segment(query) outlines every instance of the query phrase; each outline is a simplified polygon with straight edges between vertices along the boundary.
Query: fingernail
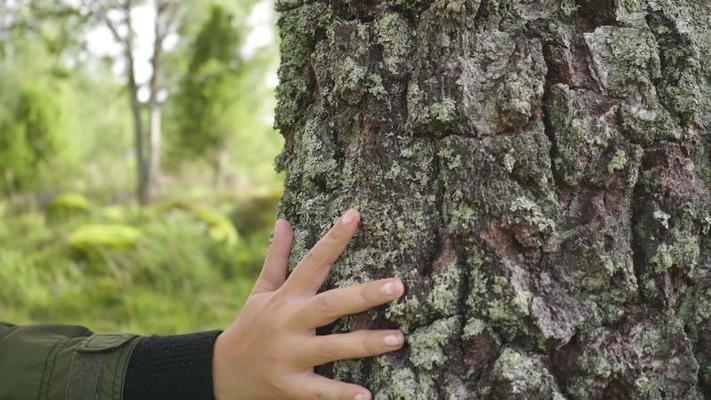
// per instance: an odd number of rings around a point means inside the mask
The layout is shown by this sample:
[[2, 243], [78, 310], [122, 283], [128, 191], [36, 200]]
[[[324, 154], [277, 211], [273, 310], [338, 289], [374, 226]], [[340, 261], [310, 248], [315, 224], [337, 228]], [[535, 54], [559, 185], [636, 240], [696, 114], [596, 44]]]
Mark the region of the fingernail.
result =
[[357, 215], [357, 211], [353, 209], [350, 210], [349, 210], [343, 215], [342, 219], [342, 223], [346, 224], [347, 225], [351, 224], [356, 221]]
[[403, 292], [404, 288], [402, 282], [398, 281], [394, 281], [396, 282], [388, 282], [383, 285], [381, 289], [388, 296], [392, 296], [397, 295]]
[[389, 335], [384, 338], [384, 343], [388, 346], [398, 346], [402, 344], [403, 340], [402, 336], [400, 335]]
[[355, 400], [369, 400], [371, 396], [363, 394], [358, 394], [355, 396]]

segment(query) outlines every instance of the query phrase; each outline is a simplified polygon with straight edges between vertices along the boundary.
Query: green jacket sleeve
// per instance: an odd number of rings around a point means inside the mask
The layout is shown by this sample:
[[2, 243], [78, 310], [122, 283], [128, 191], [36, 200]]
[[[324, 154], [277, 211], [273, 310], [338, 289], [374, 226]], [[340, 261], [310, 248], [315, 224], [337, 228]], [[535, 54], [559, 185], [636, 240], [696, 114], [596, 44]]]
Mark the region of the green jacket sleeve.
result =
[[0, 400], [62, 400], [67, 399], [122, 400], [126, 371], [131, 353], [138, 342], [138, 336], [129, 334], [120, 334], [98, 335], [83, 327], [54, 325], [22, 326], [0, 323]]

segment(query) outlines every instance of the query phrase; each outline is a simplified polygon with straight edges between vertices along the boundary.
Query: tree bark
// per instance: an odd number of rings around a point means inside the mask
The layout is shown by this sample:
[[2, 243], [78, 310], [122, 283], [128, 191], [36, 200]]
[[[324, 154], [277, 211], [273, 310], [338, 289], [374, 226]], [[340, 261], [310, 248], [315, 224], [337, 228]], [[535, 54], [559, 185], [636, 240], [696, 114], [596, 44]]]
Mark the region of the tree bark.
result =
[[156, 14], [154, 24], [154, 36], [153, 51], [151, 59], [152, 72], [149, 84], [150, 94], [148, 102], [148, 106], [150, 111], [150, 122], [147, 173], [147, 177], [148, 199], [154, 199], [157, 195], [158, 189], [158, 182], [160, 174], [160, 159], [162, 128], [162, 106], [159, 97], [162, 86], [162, 58], [164, 34], [161, 18], [162, 14], [161, 3], [157, 0], [153, 4]]
[[321, 368], [323, 374], [370, 387], [378, 399], [696, 399], [711, 398], [711, 109], [711, 2], [704, 0], [540, 0], [380, 0], [358, 2], [279, 0], [282, 55], [276, 123], [287, 141], [277, 165], [288, 173], [280, 212], [296, 226], [292, 265], [321, 237], [337, 214], [352, 206], [363, 212], [362, 230], [334, 268], [328, 288], [395, 275], [404, 279], [409, 291], [398, 304], [341, 320], [323, 333], [365, 328], [401, 327], [409, 336], [406, 350], [374, 359], [341, 362]]
[[149, 151], [147, 175], [148, 199], [153, 200], [159, 196], [160, 190], [160, 161], [162, 134], [162, 107], [160, 104], [151, 102], [150, 106], [150, 136]]
[[134, 128], [134, 155], [136, 159], [136, 194], [139, 204], [146, 205], [149, 199], [149, 174], [148, 165], [145, 155], [145, 150], [146, 144], [142, 113], [142, 107], [138, 97], [139, 88], [136, 78], [135, 72], [134, 41], [135, 37], [131, 20], [131, 4], [129, 1], [128, 6], [124, 11], [127, 24], [127, 32], [124, 45], [125, 60], [127, 65], [126, 72], [127, 86]]
[[121, 29], [117, 22], [112, 20], [109, 14], [113, 8], [114, 3], [104, 4], [102, 10], [104, 21], [114, 38], [122, 47], [126, 65], [126, 83], [130, 104], [134, 134], [134, 156], [136, 160], [136, 194], [139, 204], [146, 205], [149, 200], [149, 168], [148, 161], [145, 155], [146, 141], [142, 113], [142, 106], [138, 96], [139, 88], [135, 72], [135, 35], [132, 18], [133, 0], [126, 0], [118, 4], [117, 10], [121, 15], [121, 22], [126, 33], [121, 34]]
[[148, 104], [150, 112], [150, 123], [146, 186], [148, 190], [147, 198], [152, 201], [159, 196], [160, 190], [162, 127], [162, 104], [161, 93], [164, 89], [163, 84], [163, 57], [165, 40], [173, 31], [179, 4], [174, 0], [154, 0], [153, 6], [155, 11], [153, 52], [151, 59], [152, 72], [149, 84], [150, 94]]

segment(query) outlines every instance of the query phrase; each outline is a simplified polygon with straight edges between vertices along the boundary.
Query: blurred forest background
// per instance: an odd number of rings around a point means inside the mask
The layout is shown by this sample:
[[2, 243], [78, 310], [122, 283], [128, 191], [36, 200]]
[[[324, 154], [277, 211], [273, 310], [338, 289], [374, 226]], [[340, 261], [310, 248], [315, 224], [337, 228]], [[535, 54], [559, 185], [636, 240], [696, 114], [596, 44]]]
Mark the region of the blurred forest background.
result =
[[272, 127], [278, 48], [271, 2], [259, 0], [0, 0], [0, 249], [0, 319], [17, 323], [80, 323], [98, 331], [128, 331], [146, 334], [169, 333], [226, 327], [237, 314], [262, 264], [282, 188], [282, 178], [274, 170], [273, 161], [281, 149], [282, 139]]

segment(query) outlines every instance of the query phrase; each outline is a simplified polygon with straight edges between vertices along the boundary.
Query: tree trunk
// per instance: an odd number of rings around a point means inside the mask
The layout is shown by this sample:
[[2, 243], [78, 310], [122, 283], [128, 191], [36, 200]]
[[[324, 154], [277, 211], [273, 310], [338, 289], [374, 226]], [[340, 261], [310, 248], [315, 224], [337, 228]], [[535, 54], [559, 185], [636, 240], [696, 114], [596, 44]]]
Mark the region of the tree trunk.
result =
[[[134, 124], [134, 155], [136, 159], [136, 193], [139, 204], [146, 205], [149, 199], [148, 170], [145, 154], [145, 138], [141, 108], [141, 104], [138, 98], [138, 85], [135, 78], [135, 69], [132, 51], [127, 51], [126, 61], [127, 63], [127, 80], [128, 92], [131, 108], [133, 124]], [[134, 48], [131, 44], [130, 49]]]
[[105, 14], [104, 21], [116, 41], [122, 45], [126, 66], [126, 81], [134, 129], [134, 154], [136, 161], [136, 194], [139, 204], [144, 205], [148, 203], [149, 195], [149, 185], [148, 162], [145, 151], [146, 147], [146, 142], [142, 113], [142, 107], [138, 96], [139, 88], [136, 80], [134, 51], [135, 47], [135, 35], [132, 16], [133, 0], [125, 0], [119, 4], [117, 11], [121, 13], [121, 22], [126, 32], [122, 33], [116, 21], [110, 18], [111, 8], [104, 9]]
[[154, 22], [154, 37], [153, 50], [151, 60], [152, 71], [149, 84], [150, 94], [148, 104], [150, 111], [150, 124], [147, 171], [147, 179], [148, 199], [153, 201], [158, 195], [160, 190], [159, 186], [160, 170], [162, 127], [162, 106], [160, 97], [162, 88], [162, 80], [163, 66], [162, 62], [163, 48], [163, 44], [169, 28], [170, 20], [167, 24], [164, 20], [166, 11], [165, 4], [158, 0], [156, 0], [153, 5], [156, 14]]
[[161, 105], [157, 102], [151, 102], [150, 107], [150, 135], [148, 168], [147, 172], [148, 176], [147, 182], [148, 192], [148, 199], [153, 200], [159, 195], [160, 189], [159, 185], [160, 173], [160, 154], [161, 150], [162, 122], [162, 114]]
[[402, 327], [410, 343], [402, 352], [368, 360], [340, 362], [320, 369], [326, 375], [369, 386], [377, 399], [690, 399], [711, 398], [711, 106], [711, 2], [704, 0], [561, 0], [397, 0], [309, 2], [279, 0], [282, 53], [276, 122], [287, 142], [277, 165], [288, 173], [280, 212], [296, 226], [292, 263], [301, 258], [340, 212], [354, 206], [363, 213], [363, 229], [334, 268], [330, 288], [395, 275], [404, 279], [409, 291], [398, 304], [340, 321], [323, 332], [368, 328]]
[[222, 187], [225, 180], [225, 177], [228, 171], [230, 163], [230, 153], [226, 147], [223, 144], [220, 148], [213, 151], [211, 157], [211, 164], [213, 172], [213, 185], [214, 189], [218, 190]]

